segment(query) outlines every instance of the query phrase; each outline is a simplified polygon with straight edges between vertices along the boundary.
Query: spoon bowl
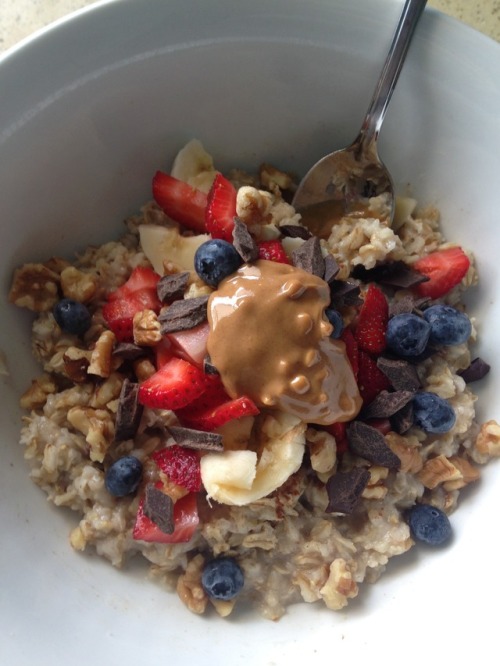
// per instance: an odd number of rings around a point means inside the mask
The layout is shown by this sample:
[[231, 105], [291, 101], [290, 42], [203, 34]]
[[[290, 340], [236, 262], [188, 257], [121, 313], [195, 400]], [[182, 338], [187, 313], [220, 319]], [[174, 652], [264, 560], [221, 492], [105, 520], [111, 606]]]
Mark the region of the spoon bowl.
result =
[[292, 202], [297, 211], [301, 213], [303, 222], [318, 237], [327, 238], [333, 224], [344, 216], [366, 216], [370, 209], [370, 200], [377, 196], [376, 211], [378, 216], [391, 224], [394, 215], [395, 199], [392, 177], [378, 155], [377, 142], [382, 123], [405, 59], [417, 24], [428, 0], [406, 0], [385, 62], [359, 134], [348, 147], [329, 154], [318, 161], [307, 173], [299, 185]]

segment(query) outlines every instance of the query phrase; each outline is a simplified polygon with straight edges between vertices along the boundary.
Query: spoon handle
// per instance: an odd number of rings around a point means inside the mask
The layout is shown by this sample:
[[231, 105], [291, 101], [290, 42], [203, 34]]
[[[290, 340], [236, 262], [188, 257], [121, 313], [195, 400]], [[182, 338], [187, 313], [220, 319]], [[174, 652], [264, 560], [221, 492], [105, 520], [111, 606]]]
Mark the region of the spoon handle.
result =
[[414, 31], [428, 0], [406, 0], [401, 16], [394, 34], [392, 43], [381, 73], [361, 129], [357, 141], [363, 149], [368, 149], [376, 142], [381, 126], [409, 48]]

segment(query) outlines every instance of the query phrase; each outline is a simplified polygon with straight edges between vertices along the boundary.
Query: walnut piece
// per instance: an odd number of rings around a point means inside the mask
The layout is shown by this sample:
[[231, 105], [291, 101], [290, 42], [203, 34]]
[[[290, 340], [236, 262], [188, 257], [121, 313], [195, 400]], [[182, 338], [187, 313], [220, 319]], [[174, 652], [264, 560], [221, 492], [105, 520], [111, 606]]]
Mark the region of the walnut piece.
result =
[[389, 474], [389, 470], [387, 467], [373, 466], [368, 469], [370, 474], [370, 478], [361, 496], [366, 499], [382, 499], [386, 496], [388, 489], [384, 483]]
[[260, 166], [259, 175], [262, 185], [266, 188], [274, 192], [277, 188], [281, 190], [287, 190], [296, 189], [291, 175], [278, 169], [270, 164], [265, 163]]
[[67, 376], [75, 383], [82, 383], [88, 380], [87, 373], [91, 358], [91, 351], [80, 349], [76, 347], [72, 346], [67, 348], [63, 355], [64, 371]]
[[60, 277], [62, 290], [65, 297], [70, 298], [82, 303], [86, 303], [91, 300], [96, 293], [98, 284], [97, 278], [94, 274], [78, 270], [76, 267], [68, 266], [62, 270]]
[[148, 359], [142, 358], [134, 361], [133, 365], [134, 371], [136, 376], [139, 381], [144, 381], [156, 373], [156, 369], [152, 362]]
[[475, 443], [475, 447], [479, 453], [494, 457], [500, 457], [500, 425], [494, 420], [489, 420], [481, 426], [481, 428]]
[[155, 312], [149, 309], [145, 309], [136, 313], [133, 318], [133, 335], [135, 344], [141, 346], [154, 346], [161, 341], [162, 337], [160, 330], [161, 325]]
[[57, 391], [57, 385], [51, 376], [47, 374], [44, 374], [32, 381], [31, 385], [20, 398], [20, 407], [27, 410], [39, 409], [43, 407], [49, 395]]
[[112, 353], [116, 338], [112, 331], [106, 330], [100, 336], [96, 342], [91, 355], [90, 364], [88, 368], [88, 374], [96, 375], [100, 377], [107, 378], [111, 374], [113, 365]]
[[339, 610], [346, 606], [349, 598], [354, 598], [358, 593], [358, 587], [346, 562], [343, 558], [337, 558], [330, 564], [330, 572], [325, 585], [321, 588], [320, 593], [327, 607], [333, 610]]
[[330, 434], [326, 432], [308, 428], [306, 432], [306, 442], [309, 448], [311, 465], [313, 470], [321, 474], [328, 473], [332, 471], [335, 466], [337, 460], [336, 453], [336, 445], [335, 438]]
[[443, 486], [446, 491], [458, 490], [471, 483], [479, 479], [480, 475], [479, 470], [470, 463], [467, 459], [457, 456], [453, 456], [449, 458], [449, 462], [457, 469], [461, 476], [459, 479], [444, 482]]
[[271, 210], [273, 203], [273, 198], [271, 194], [267, 192], [259, 190], [253, 187], [245, 186], [238, 189], [236, 210], [238, 218], [248, 225], [259, 224], [264, 224], [271, 220]]
[[58, 274], [43, 264], [39, 263], [28, 263], [15, 270], [12, 285], [9, 294], [9, 301], [14, 304], [20, 307], [24, 307], [35, 312], [42, 312], [51, 310], [59, 299], [59, 290], [58, 288], [60, 279]]
[[433, 489], [445, 482], [452, 482], [460, 480], [462, 477], [460, 470], [447, 458], [441, 454], [426, 461], [421, 471], [416, 476], [426, 488]]
[[415, 474], [421, 470], [423, 466], [423, 461], [421, 455], [419, 446], [415, 445], [409, 444], [407, 439], [394, 432], [389, 432], [385, 437], [387, 443], [391, 449], [398, 457], [401, 461], [401, 466], [400, 471], [406, 473]]
[[208, 597], [203, 588], [201, 582], [201, 576], [204, 563], [204, 559], [202, 555], [198, 553], [188, 564], [185, 573], [180, 576], [177, 582], [177, 593], [182, 602], [186, 605], [188, 609], [197, 614], [201, 614], [205, 611], [208, 601]]
[[90, 447], [90, 460], [98, 462], [102, 462], [114, 438], [114, 423], [112, 418], [108, 411], [100, 409], [83, 408], [79, 406], [70, 408], [67, 414], [67, 420], [73, 427], [84, 435]]

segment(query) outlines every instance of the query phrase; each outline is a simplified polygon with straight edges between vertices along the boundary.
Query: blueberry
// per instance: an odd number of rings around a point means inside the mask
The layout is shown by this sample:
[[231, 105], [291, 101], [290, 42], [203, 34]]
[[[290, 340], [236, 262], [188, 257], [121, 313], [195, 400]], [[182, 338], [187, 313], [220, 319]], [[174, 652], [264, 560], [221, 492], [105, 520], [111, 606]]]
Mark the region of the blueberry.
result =
[[86, 305], [69, 298], [63, 298], [53, 307], [53, 314], [57, 323], [63, 331], [73, 334], [82, 335], [88, 330], [91, 324], [91, 317]]
[[333, 331], [331, 335], [332, 338], [337, 339], [341, 336], [344, 327], [342, 315], [336, 310], [332, 308], [327, 308], [325, 311], [325, 315], [333, 327]]
[[466, 342], [470, 336], [472, 330], [472, 326], [469, 317], [465, 314], [450, 306], [444, 305], [434, 305], [425, 310], [423, 315], [425, 319], [430, 325], [431, 329], [430, 338], [430, 342], [434, 344], [438, 344], [447, 346], [460, 344]]
[[203, 570], [201, 579], [202, 585], [209, 597], [220, 600], [229, 600], [235, 597], [241, 590], [244, 584], [244, 577], [243, 572], [236, 560], [230, 557], [221, 557], [212, 560], [207, 563]]
[[194, 261], [195, 270], [199, 277], [210, 286], [215, 287], [224, 279], [236, 271], [242, 263], [242, 259], [232, 244], [226, 241], [219, 239], [212, 239], [200, 245], [195, 254]]
[[121, 458], [114, 462], [108, 469], [105, 476], [105, 484], [106, 488], [110, 494], [116, 497], [123, 497], [135, 492], [141, 480], [143, 467], [142, 464], [136, 457], [129, 455]]
[[454, 411], [450, 404], [444, 399], [433, 393], [421, 391], [415, 394], [413, 398], [414, 420], [414, 424], [426, 432], [439, 434], [448, 432], [454, 425], [456, 420], [456, 416]]
[[417, 504], [410, 509], [407, 518], [411, 533], [415, 540], [420, 541], [435, 546], [445, 543], [451, 536], [452, 531], [450, 522], [447, 515], [443, 511], [436, 507], [425, 504]]
[[391, 318], [388, 323], [386, 335], [386, 341], [388, 349], [397, 355], [406, 357], [417, 356], [423, 353], [428, 343], [431, 329], [429, 323], [422, 318], [414, 314], [404, 313]]

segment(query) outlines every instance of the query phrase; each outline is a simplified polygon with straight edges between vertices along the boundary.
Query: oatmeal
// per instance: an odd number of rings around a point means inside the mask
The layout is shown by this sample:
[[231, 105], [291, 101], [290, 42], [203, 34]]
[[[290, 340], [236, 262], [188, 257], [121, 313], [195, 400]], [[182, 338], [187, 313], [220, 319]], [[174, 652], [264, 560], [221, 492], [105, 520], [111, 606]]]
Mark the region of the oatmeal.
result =
[[476, 422], [473, 383], [482, 380], [490, 366], [471, 352], [477, 337], [475, 321], [467, 316], [461, 294], [478, 282], [473, 257], [441, 236], [438, 211], [399, 199], [394, 222], [389, 226], [384, 200], [369, 199], [361, 212], [308, 226], [288, 202], [295, 186], [291, 176], [266, 163], [255, 176], [236, 171], [223, 176], [198, 141], [193, 141], [177, 156], [170, 175], [158, 172], [153, 179], [154, 200], [128, 220], [123, 238], [84, 251], [74, 262], [56, 258], [19, 267], [13, 278], [10, 302], [33, 311], [32, 350], [42, 369], [21, 398], [24, 416], [21, 437], [32, 478], [56, 505], [71, 508], [79, 518], [68, 539], [75, 551], [93, 550], [120, 568], [133, 556], [147, 559], [152, 576], [177, 590], [178, 598], [194, 613], [214, 611], [224, 618], [242, 603], [253, 603], [266, 618], [278, 620], [290, 604], [319, 602], [336, 611], [381, 576], [391, 558], [423, 542], [438, 546], [447, 542], [461, 490], [481, 476], [481, 466], [500, 454], [500, 427], [496, 421]]

